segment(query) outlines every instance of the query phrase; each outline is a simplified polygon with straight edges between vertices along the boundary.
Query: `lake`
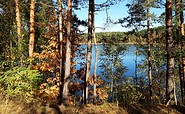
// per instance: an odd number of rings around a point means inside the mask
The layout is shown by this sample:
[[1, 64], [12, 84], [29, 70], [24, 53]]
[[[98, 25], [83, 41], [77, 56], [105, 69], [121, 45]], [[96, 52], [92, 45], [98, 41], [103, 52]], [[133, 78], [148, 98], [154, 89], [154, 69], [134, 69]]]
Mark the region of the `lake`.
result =
[[[135, 76], [135, 72], [136, 62], [135, 63], [136, 57], [136, 51], [137, 49], [135, 45], [133, 44], [122, 44], [125, 45], [127, 48], [124, 54], [125, 55], [121, 58], [122, 60], [122, 64], [127, 67], [127, 72], [126, 70], [125, 76]], [[100, 55], [102, 48], [103, 50], [102, 46], [103, 46], [102, 44], [98, 44], [98, 60], [97, 71], [97, 75], [101, 75], [101, 71], [102, 71], [100, 67], [99, 67], [101, 64], [100, 59], [101, 57]], [[95, 73], [94, 72], [94, 68], [95, 56], [95, 49], [93, 44], [92, 49], [92, 55], [91, 70], [91, 74]], [[142, 61], [143, 60], [147, 58], [143, 55], [137, 55], [137, 64], [141, 63]], [[77, 59], [76, 57], [77, 63], [76, 68], [79, 69], [81, 67], [79, 63], [81, 62], [85, 62], [86, 61], [85, 59], [81, 59], [77, 57]], [[86, 48], [86, 45], [81, 45], [80, 48]]]

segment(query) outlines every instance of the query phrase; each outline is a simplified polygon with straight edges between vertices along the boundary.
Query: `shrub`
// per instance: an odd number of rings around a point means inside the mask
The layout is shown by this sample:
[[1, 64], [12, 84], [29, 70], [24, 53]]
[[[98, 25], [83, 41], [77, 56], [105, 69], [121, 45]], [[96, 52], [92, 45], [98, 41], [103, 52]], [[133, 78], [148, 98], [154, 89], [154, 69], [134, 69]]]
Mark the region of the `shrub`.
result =
[[26, 68], [20, 67], [15, 67], [12, 69], [2, 73], [0, 77], [0, 84], [1, 88], [5, 91], [5, 93], [11, 97], [15, 97], [20, 96], [26, 98], [28, 101], [29, 99], [27, 98], [34, 98], [35, 94], [36, 94], [36, 90], [38, 89], [40, 84], [42, 83], [43, 79], [38, 70], [30, 70], [30, 67]]

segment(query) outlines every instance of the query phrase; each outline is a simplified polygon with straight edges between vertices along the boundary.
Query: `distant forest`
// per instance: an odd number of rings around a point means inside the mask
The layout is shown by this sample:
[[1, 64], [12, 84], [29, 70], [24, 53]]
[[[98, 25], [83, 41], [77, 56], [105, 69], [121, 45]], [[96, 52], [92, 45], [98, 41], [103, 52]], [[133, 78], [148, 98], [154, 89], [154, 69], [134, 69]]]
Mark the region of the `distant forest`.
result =
[[[113, 40], [118, 43], [128, 43], [132, 44], [136, 43], [134, 44], [141, 43], [147, 43], [147, 29], [143, 29], [143, 30], [136, 31], [122, 32], [100, 32], [96, 33], [97, 43], [107, 43], [111, 41], [109, 40]], [[153, 40], [159, 38], [159, 36], [164, 36], [165, 32], [165, 28], [164, 26], [161, 26], [153, 28], [150, 29], [151, 33], [151, 37]], [[86, 37], [87, 39], [88, 35], [87, 33], [84, 33], [79, 36], [81, 40], [82, 39], [80, 43], [85, 43], [87, 42]], [[94, 43], [94, 39], [92, 42]]]

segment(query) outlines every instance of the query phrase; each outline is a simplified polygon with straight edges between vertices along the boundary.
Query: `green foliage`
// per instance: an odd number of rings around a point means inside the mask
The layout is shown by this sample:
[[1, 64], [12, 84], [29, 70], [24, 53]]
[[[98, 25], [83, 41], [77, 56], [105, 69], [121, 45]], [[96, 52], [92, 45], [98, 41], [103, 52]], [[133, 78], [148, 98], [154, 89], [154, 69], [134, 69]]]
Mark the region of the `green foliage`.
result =
[[18, 96], [22, 96], [22, 97], [27, 99], [28, 98], [33, 98], [38, 87], [42, 81], [43, 80], [41, 75], [40, 74], [37, 70], [30, 70], [30, 68], [15, 67], [12, 69], [2, 73], [0, 77], [0, 86], [2, 87], [6, 94], [12, 97]]
[[[115, 41], [117, 40], [113, 38], [115, 37], [107, 37], [106, 40], [107, 40], [105, 45], [104, 43], [102, 49], [100, 52], [101, 59], [100, 57], [101, 64], [100, 66], [103, 71], [101, 74], [105, 79], [106, 81], [106, 85], [110, 86], [110, 88], [107, 88], [107, 92], [108, 92], [111, 99], [110, 99], [113, 103], [115, 100], [115, 96], [117, 100], [117, 97], [116, 92], [118, 92], [118, 87], [122, 82], [123, 84], [122, 79], [123, 78], [125, 71], [126, 73], [126, 67], [121, 63], [123, 63], [121, 57], [122, 59], [124, 55], [127, 48], [125, 45], [119, 44]], [[113, 39], [115, 40], [110, 40]], [[108, 40], [108, 44], [107, 42]], [[105, 71], [107, 72], [104, 72]]]
[[[141, 77], [138, 79], [138, 83], [137, 85], [133, 82], [135, 81], [134, 77], [125, 77], [123, 80], [122, 84], [117, 87], [118, 88], [118, 92], [117, 97], [118, 95], [118, 101], [130, 102], [128, 103], [130, 104], [137, 103], [141, 100], [145, 100], [145, 97], [147, 92], [146, 85], [144, 85], [146, 82], [146, 80]], [[121, 104], [123, 103], [121, 102], [120, 102]]]
[[[159, 26], [161, 27], [158, 27], [150, 29], [151, 33], [151, 43], [150, 58], [152, 69], [152, 80], [153, 84], [152, 85], [153, 97], [153, 101], [154, 103], [163, 102], [165, 97], [165, 81], [166, 73], [165, 75], [166, 67], [166, 53], [165, 48], [166, 50], [165, 39], [165, 27], [163, 26]], [[146, 59], [139, 63], [137, 72], [140, 73], [142, 72], [142, 74], [148, 81], [148, 64], [147, 59]], [[146, 58], [148, 55], [148, 47], [147, 45], [143, 45], [138, 43], [139, 51], [139, 53], [145, 56]], [[147, 36], [147, 30], [144, 30], [137, 32], [137, 35], [143, 36]], [[140, 91], [145, 97], [149, 97], [149, 94], [146, 92], [148, 91], [141, 91], [144, 89], [139, 89]], [[147, 81], [147, 83], [145, 85], [149, 83]], [[140, 87], [142, 87], [141, 85]]]
[[[141, 30], [143, 31], [133, 32], [102, 32], [96, 33], [97, 43], [110, 43], [111, 41], [111, 40], [115, 42], [116, 43], [134, 43], [138, 42], [142, 43], [146, 42], [146, 37], [147, 33], [146, 30]], [[84, 40], [81, 41], [81, 42], [78, 43], [84, 43], [86, 42], [87, 34], [83, 34], [79, 37]]]

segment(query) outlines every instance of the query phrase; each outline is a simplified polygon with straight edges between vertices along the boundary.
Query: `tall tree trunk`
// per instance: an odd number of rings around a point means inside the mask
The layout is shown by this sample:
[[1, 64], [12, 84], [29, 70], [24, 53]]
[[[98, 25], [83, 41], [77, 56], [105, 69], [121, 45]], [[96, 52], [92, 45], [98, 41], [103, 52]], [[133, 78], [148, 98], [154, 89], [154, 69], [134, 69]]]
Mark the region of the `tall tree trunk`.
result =
[[[181, 27], [180, 20], [180, 0], [175, 0], [175, 10], [176, 24], [176, 33], [177, 47], [179, 47], [181, 49], [180, 34], [179, 33], [181, 32], [180, 27], [181, 29], [180, 25]], [[183, 104], [183, 98], [184, 94], [182, 93], [184, 93], [183, 88], [183, 84], [182, 69], [182, 57], [180, 54], [177, 58], [179, 63], [178, 64], [179, 68], [178, 66], [179, 72], [180, 85], [181, 93], [181, 101]]]
[[29, 47], [29, 57], [32, 57], [34, 49], [34, 45], [35, 33], [34, 24], [35, 10], [35, 0], [31, 0], [30, 7], [30, 32]]
[[94, 70], [94, 94], [93, 92], [94, 96], [94, 105], [96, 103], [96, 99], [97, 95], [96, 93], [97, 79], [97, 74], [96, 74], [98, 59], [98, 50], [96, 38], [95, 31], [95, 27], [93, 23], [93, 32], [94, 36], [93, 34], [94, 39], [94, 43], [95, 53], [95, 57]]
[[152, 73], [151, 60], [150, 45], [151, 41], [150, 43], [151, 39], [150, 30], [150, 0], [147, 0], [147, 5], [148, 3], [147, 10], [147, 30], [148, 34], [147, 32], [148, 46], [148, 70], [149, 84], [149, 96], [150, 94], [149, 99], [150, 104], [152, 101]]
[[65, 71], [64, 83], [63, 90], [63, 99], [68, 101], [69, 87], [68, 88], [70, 81], [70, 73], [71, 57], [71, 28], [72, 12], [72, 0], [68, 0], [67, 3], [68, 7], [67, 14], [67, 32], [66, 47], [66, 56]]
[[20, 12], [19, 5], [19, 0], [15, 0], [16, 10], [16, 23], [17, 29], [18, 43], [18, 51], [20, 60], [20, 64], [22, 67], [23, 61], [23, 52], [22, 43], [22, 39], [21, 24]]
[[64, 0], [58, 0], [58, 5], [59, 15], [58, 19], [59, 25], [59, 46], [60, 60], [60, 66], [59, 77], [60, 91], [58, 98], [60, 99], [62, 96], [63, 88], [63, 84], [62, 86], [64, 79], [62, 76], [63, 72], [62, 73], [63, 69], [62, 71], [63, 67], [63, 63], [62, 58], [63, 60], [63, 54], [62, 56], [63, 52], [63, 30], [62, 32], [63, 28], [62, 23], [63, 23], [62, 12], [62, 1]]
[[91, 63], [92, 53], [92, 39], [93, 35], [92, 34], [94, 17], [94, 0], [89, 0], [89, 6], [88, 21], [88, 37], [87, 50], [86, 65], [86, 72], [84, 80], [84, 104], [88, 103], [87, 102], [88, 96], [88, 82], [87, 84], [88, 79], [90, 76]]
[[167, 63], [166, 80], [166, 101], [167, 105], [174, 105], [175, 103], [174, 86], [175, 86], [174, 83], [174, 65], [173, 48], [174, 48], [173, 45], [174, 39], [173, 41], [172, 34], [172, 0], [166, 0], [166, 43], [167, 59]]
[[[180, 59], [181, 65], [181, 72], [180, 70], [181, 74], [180, 72], [181, 76], [182, 84], [183, 85], [182, 89], [183, 93], [182, 92], [183, 96], [185, 96], [184, 94], [185, 92], [185, 57], [182, 57], [181, 55], [181, 61]], [[184, 4], [184, 0], [180, 0], [180, 9], [181, 7], [180, 12], [180, 26], [181, 36], [184, 36], [185, 35], [184, 32], [184, 16], [183, 12]], [[183, 46], [183, 42], [181, 40], [180, 47], [182, 51]], [[184, 102], [184, 97], [183, 98], [183, 104]]]

